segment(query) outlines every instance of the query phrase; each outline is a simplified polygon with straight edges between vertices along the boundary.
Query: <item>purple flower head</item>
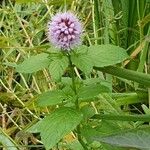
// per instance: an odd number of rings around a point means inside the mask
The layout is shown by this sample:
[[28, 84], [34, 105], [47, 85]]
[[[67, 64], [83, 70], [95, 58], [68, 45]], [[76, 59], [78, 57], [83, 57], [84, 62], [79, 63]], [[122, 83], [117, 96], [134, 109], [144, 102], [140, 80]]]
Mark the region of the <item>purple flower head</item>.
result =
[[82, 44], [81, 43], [81, 40], [82, 26], [81, 24], [74, 14], [70, 12], [67, 12], [63, 13], [59, 13], [52, 17], [51, 21], [48, 24], [48, 38], [51, 43], [55, 46], [64, 50], [70, 50], [78, 45]]

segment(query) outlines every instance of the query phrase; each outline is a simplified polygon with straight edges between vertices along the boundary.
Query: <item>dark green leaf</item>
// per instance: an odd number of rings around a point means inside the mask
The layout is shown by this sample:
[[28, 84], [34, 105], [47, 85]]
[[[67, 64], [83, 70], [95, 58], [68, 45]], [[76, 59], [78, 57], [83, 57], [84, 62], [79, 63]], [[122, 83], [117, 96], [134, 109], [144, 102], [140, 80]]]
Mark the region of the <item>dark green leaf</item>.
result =
[[[120, 129], [119, 125], [116, 122], [108, 121], [107, 122], [102, 120], [99, 124], [98, 122], [98, 126], [94, 127], [86, 126], [83, 127], [81, 132], [82, 136], [84, 136], [89, 144], [92, 143], [92, 146], [95, 142], [95, 138], [90, 138], [93, 137], [98, 137], [109, 135], [113, 133], [117, 133], [122, 130]], [[116, 147], [101, 143], [101, 146], [106, 148], [106, 150], [108, 149], [109, 150], [121, 150], [123, 149], [116, 148]]]
[[17, 72], [26, 73], [32, 73], [38, 71], [47, 67], [48, 67], [49, 63], [50, 63], [48, 58], [48, 54], [42, 53], [35, 56], [31, 56], [30, 58], [28, 58], [25, 60], [20, 64], [16, 66], [16, 68]]
[[56, 110], [56, 111], [51, 114], [50, 114], [47, 116], [42, 120], [36, 124], [34, 125], [29, 129], [27, 130], [30, 132], [40, 132], [41, 138], [43, 143], [47, 150], [51, 149], [55, 144], [61, 140], [64, 136], [70, 132], [75, 129], [75, 128], [80, 122], [82, 118], [82, 114], [81, 114], [77, 111], [72, 108], [64, 107], [66, 108], [61, 108]]
[[114, 145], [122, 147], [131, 147], [135, 148], [144, 149], [144, 148], [146, 149], [150, 148], [150, 128], [145, 128], [141, 129], [136, 129], [124, 131], [119, 133], [103, 137], [96, 137], [95, 140], [99, 140], [98, 141]]

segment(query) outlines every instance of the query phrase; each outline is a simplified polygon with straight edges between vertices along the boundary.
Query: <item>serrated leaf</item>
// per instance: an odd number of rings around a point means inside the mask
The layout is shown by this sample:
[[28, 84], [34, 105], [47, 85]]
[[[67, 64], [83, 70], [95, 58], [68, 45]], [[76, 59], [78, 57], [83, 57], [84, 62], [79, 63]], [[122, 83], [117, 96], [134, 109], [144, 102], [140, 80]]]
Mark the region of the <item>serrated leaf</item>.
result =
[[31, 56], [31, 57], [26, 59], [20, 64], [16, 66], [16, 71], [22, 73], [32, 73], [38, 71], [47, 67], [48, 67], [48, 66], [50, 62], [50, 60], [48, 58], [48, 54], [42, 53], [40, 54], [39, 54], [35, 56]]
[[124, 131], [119, 133], [103, 137], [95, 137], [94, 139], [98, 141], [121, 147], [130, 147], [142, 149], [146, 149], [150, 148], [150, 128], [145, 128], [141, 129], [136, 129]]
[[56, 90], [54, 91], [48, 91], [43, 93], [38, 96], [37, 101], [38, 106], [42, 106], [42, 107], [54, 105], [61, 103], [62, 103], [65, 98], [65, 97], [62, 91], [60, 90]]
[[76, 110], [72, 108], [65, 107], [63, 108], [57, 109], [56, 111], [51, 114], [50, 114], [47, 116], [42, 120], [36, 124], [34, 125], [29, 129], [27, 130], [30, 132], [40, 132], [41, 138], [43, 143], [47, 150], [51, 149], [55, 144], [59, 142], [63, 137], [76, 128], [76, 127], [80, 122], [82, 118], [82, 114], [77, 111]]
[[108, 45], [94, 45], [89, 47], [89, 51], [88, 52], [91, 57], [91, 60], [92, 58], [94, 65], [92, 66], [101, 67], [112, 65], [119, 63], [123, 61], [129, 57], [126, 52], [126, 50], [118, 46], [113, 46], [115, 45], [106, 44]]
[[74, 65], [75, 63], [76, 67], [77, 67], [85, 73], [88, 74], [92, 71], [93, 65], [93, 59], [92, 61], [91, 57], [88, 52], [88, 47], [84, 46], [80, 46], [75, 52], [75, 54], [74, 52], [72, 56], [71, 54], [71, 58]]
[[52, 58], [53, 59], [50, 64], [49, 67], [49, 71], [51, 75], [54, 80], [60, 80], [60, 79], [63, 74], [65, 70], [68, 66], [68, 61], [67, 57], [63, 55], [60, 53], [61, 54], [57, 56]]
[[101, 93], [106, 93], [110, 92], [109, 88], [103, 85], [99, 84], [91, 84], [93, 85], [84, 86], [80, 88], [78, 92], [79, 100], [82, 101], [91, 101], [95, 99], [96, 97], [97, 96]]

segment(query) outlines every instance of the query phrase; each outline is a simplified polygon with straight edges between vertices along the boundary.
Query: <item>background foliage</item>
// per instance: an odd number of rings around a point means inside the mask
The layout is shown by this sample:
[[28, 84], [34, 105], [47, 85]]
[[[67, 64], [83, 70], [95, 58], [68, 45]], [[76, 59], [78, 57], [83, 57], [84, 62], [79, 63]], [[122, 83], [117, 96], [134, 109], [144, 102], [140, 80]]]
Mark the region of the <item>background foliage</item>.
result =
[[[150, 8], [150, 0], [46, 0], [1, 0], [0, 3], [0, 105], [1, 117], [0, 140], [1, 146], [9, 150], [25, 149], [43, 149], [51, 147], [54, 149], [69, 149], [78, 150], [83, 148], [75, 136], [74, 132], [70, 132], [82, 119], [82, 129], [80, 134], [84, 137], [84, 142], [87, 143], [89, 149], [116, 150], [127, 149], [125, 150], [138, 149], [148, 150], [150, 146], [149, 142], [150, 138], [149, 121], [150, 123], [150, 112], [149, 108], [150, 104], [150, 52], [149, 48], [150, 34], [150, 16], [149, 12]], [[75, 12], [82, 22], [84, 27], [83, 42], [85, 46], [78, 48], [72, 58], [73, 63], [76, 65], [75, 70], [77, 78], [76, 84], [80, 88], [80, 105], [83, 116], [75, 111], [69, 108], [72, 104], [70, 99], [74, 96], [67, 87], [62, 90], [57, 90], [71, 83], [68, 73], [67, 62], [66, 58], [60, 53], [55, 55], [56, 50], [51, 46], [47, 40], [46, 34], [47, 30], [47, 23], [54, 14], [65, 9]], [[42, 124], [36, 124], [37, 120], [42, 118], [46, 115], [49, 117], [42, 120], [52, 127], [41, 133], [42, 140], [37, 133], [33, 134], [26, 132], [31, 125], [32, 132], [37, 132], [34, 127], [43, 131]], [[67, 102], [67, 107], [55, 112], [57, 106], [65, 105]], [[73, 124], [66, 124], [71, 120]], [[80, 85], [81, 79], [84, 86]], [[54, 142], [48, 142], [51, 138]], [[59, 125], [57, 132], [56, 125]], [[46, 134], [50, 139], [45, 138]], [[58, 119], [62, 119], [61, 123]]]

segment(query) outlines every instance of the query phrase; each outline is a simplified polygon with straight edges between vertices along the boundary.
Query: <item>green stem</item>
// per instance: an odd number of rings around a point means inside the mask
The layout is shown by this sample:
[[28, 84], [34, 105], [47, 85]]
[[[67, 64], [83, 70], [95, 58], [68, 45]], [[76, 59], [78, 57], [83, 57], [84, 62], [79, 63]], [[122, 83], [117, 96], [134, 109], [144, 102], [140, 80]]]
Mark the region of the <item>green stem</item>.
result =
[[150, 75], [138, 72], [131, 70], [121, 68], [112, 66], [107, 66], [109, 67], [102, 67], [104, 68], [98, 67], [94, 67], [95, 70], [101, 71], [115, 76], [123, 78], [129, 80], [139, 83], [148, 87], [150, 87]]
[[74, 92], [76, 96], [75, 103], [77, 111], [78, 109], [79, 111], [79, 106], [78, 97], [77, 90], [76, 86], [75, 79], [74, 67], [72, 63], [70, 54], [68, 52], [68, 58], [69, 62], [70, 72], [72, 80], [72, 87]]
[[99, 0], [94, 0], [94, 20], [96, 32], [96, 36], [95, 34], [97, 40], [97, 44], [101, 44], [101, 39], [99, 39], [99, 38], [101, 34], [100, 28], [100, 24], [101, 20], [100, 19], [99, 6]]
[[[76, 96], [75, 103], [76, 108], [79, 112], [80, 107], [79, 109], [79, 103], [77, 89], [75, 81], [75, 77], [74, 66], [72, 63], [71, 58], [71, 56], [69, 52], [68, 55], [67, 54], [69, 62], [70, 72], [72, 80], [72, 88]], [[86, 145], [82, 139], [81, 133], [80, 129], [81, 131], [80, 123], [77, 127], [76, 133], [77, 131], [78, 140], [82, 146], [85, 150], [89, 150], [88, 149]]]
[[80, 130], [81, 129], [80, 124], [77, 126], [77, 128], [78, 140], [84, 149], [84, 150], [88, 150], [88, 149], [86, 145], [82, 139], [81, 133]]
[[97, 114], [93, 116], [92, 119], [99, 119], [110, 120], [125, 121], [139, 121], [150, 122], [150, 115], [117, 115], [113, 114], [115, 115], [105, 114]]

